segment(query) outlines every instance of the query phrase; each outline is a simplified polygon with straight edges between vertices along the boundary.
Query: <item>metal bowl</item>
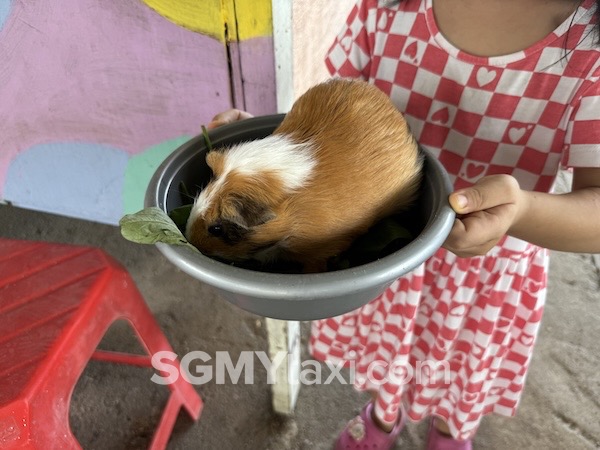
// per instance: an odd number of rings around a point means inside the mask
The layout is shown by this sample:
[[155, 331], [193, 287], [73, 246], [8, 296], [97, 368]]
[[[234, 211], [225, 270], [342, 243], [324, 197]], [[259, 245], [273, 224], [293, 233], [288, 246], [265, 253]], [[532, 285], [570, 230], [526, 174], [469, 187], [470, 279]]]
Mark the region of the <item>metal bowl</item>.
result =
[[[158, 249], [176, 266], [193, 277], [213, 287], [223, 298], [243, 309], [261, 316], [286, 320], [313, 320], [339, 315], [360, 307], [380, 295], [395, 280], [418, 266], [435, 253], [450, 232], [455, 215], [447, 200], [452, 188], [448, 175], [439, 162], [427, 150], [422, 150], [425, 155], [425, 176], [415, 214], [421, 222], [416, 238], [400, 250], [375, 261], [352, 268], [317, 274], [286, 274], [259, 272], [228, 265], [183, 247], [157, 243]], [[145, 201], [145, 207], [157, 206], [167, 212], [182, 205], [179, 186], [182, 181], [189, 187], [200, 185], [210, 177], [210, 171], [205, 162], [206, 145], [203, 136], [199, 135], [181, 146], [168, 157], [156, 171], [147, 189]], [[265, 137], [272, 133], [283, 118], [283, 114], [248, 119], [218, 128], [209, 132], [209, 137], [213, 146], [227, 145]]]

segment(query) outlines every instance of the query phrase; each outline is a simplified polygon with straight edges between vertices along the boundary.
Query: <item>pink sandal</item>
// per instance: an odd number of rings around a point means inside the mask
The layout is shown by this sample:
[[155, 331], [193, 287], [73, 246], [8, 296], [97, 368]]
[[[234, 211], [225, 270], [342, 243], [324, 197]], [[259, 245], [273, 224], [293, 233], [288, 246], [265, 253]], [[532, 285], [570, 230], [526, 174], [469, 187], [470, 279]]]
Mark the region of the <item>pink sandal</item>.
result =
[[396, 440], [406, 421], [406, 416], [402, 408], [399, 409], [400, 415], [393, 429], [388, 433], [380, 429], [372, 419], [373, 403], [369, 402], [362, 409], [360, 415], [351, 420], [336, 441], [334, 450], [360, 450], [364, 449], [381, 450], [388, 450], [392, 448]]
[[432, 418], [429, 429], [427, 445], [427, 450], [472, 450], [472, 439], [462, 440], [457, 440], [439, 431], [434, 424], [436, 419]]

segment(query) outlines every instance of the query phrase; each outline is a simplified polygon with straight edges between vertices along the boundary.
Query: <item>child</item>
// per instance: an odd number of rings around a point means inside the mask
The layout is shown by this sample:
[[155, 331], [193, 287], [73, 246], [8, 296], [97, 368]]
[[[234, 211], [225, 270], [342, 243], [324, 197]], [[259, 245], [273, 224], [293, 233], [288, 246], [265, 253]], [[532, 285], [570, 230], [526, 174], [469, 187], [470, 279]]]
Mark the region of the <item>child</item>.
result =
[[[374, 397], [346, 427], [335, 444], [338, 449], [391, 449], [407, 417], [416, 422], [431, 415], [428, 449], [468, 449], [483, 415], [494, 413], [513, 417], [519, 402], [545, 302], [548, 259], [546, 248], [571, 252], [600, 252], [600, 49], [598, 45], [596, 1], [561, 0], [406, 0], [399, 2], [363, 0], [356, 5], [325, 60], [332, 76], [363, 78], [381, 88], [404, 114], [419, 143], [434, 153], [449, 172], [456, 190], [449, 199], [458, 216], [443, 249], [414, 271], [394, 283], [383, 295], [356, 311], [313, 323], [310, 347], [315, 357], [354, 366], [357, 389], [370, 391]], [[549, 194], [560, 166], [574, 168], [571, 194]], [[231, 111], [216, 117], [212, 126], [246, 117], [243, 112]]]

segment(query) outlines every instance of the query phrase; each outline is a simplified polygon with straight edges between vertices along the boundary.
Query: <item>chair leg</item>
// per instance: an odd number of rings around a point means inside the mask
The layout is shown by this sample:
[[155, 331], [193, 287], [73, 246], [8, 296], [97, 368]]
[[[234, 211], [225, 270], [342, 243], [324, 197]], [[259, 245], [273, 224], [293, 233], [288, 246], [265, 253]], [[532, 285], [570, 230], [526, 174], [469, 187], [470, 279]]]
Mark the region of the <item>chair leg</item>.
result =
[[142, 367], [152, 368], [151, 356], [146, 355], [139, 355], [120, 352], [96, 349], [91, 358], [96, 361], [101, 361], [128, 365]]
[[178, 413], [182, 406], [182, 402], [180, 397], [176, 393], [172, 393], [169, 397], [168, 401], [163, 411], [159, 424], [156, 429], [151, 443], [149, 449], [152, 450], [160, 450], [165, 449], [171, 435]]
[[[97, 299], [97, 305], [88, 309], [88, 314], [93, 314], [97, 317], [105, 314], [111, 316], [111, 322], [120, 318], [125, 319], [129, 322], [150, 358], [159, 351], [168, 351], [174, 353], [172, 348], [142, 296], [128, 273], [123, 269], [115, 264], [101, 295]], [[194, 421], [199, 418], [203, 404], [202, 400], [191, 384], [184, 377], [179, 376], [175, 382], [166, 386], [170, 389], [170, 396], [159, 423], [155, 431], [151, 446], [153, 450], [165, 449], [180, 409], [184, 408]], [[144, 357], [126, 358], [122, 355], [100, 351], [96, 351], [95, 358], [123, 362], [128, 359], [135, 365], [146, 365]], [[181, 373], [179, 361], [176, 360], [170, 363]]]
[[[142, 344], [150, 356], [160, 351], [167, 351], [174, 352], [149, 308], [127, 273], [123, 273], [125, 283], [119, 282], [118, 277], [115, 283], [126, 286], [128, 291], [119, 295], [120, 305]], [[171, 391], [171, 397], [175, 396], [180, 399], [180, 406], [184, 407], [193, 420], [197, 420], [200, 415], [203, 403], [200, 397], [191, 384], [183, 376], [179, 376], [175, 382], [167, 385]], [[171, 364], [182, 374], [179, 361], [175, 360]]]

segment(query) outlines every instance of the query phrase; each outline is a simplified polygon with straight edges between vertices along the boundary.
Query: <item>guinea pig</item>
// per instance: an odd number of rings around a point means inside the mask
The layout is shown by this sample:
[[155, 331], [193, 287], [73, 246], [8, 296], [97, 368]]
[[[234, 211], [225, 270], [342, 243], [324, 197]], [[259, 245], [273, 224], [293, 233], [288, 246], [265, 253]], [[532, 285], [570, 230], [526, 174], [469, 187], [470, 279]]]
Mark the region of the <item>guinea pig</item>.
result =
[[422, 156], [404, 118], [386, 95], [373, 85], [357, 80], [333, 79], [311, 88], [298, 98], [275, 131], [266, 138], [210, 151], [205, 159], [214, 176], [196, 198], [186, 226], [186, 238], [204, 254], [233, 262], [252, 260], [267, 262], [283, 260], [301, 264], [304, 272], [326, 271], [327, 259], [346, 250], [356, 238], [381, 219], [406, 209], [416, 200], [422, 176]]

